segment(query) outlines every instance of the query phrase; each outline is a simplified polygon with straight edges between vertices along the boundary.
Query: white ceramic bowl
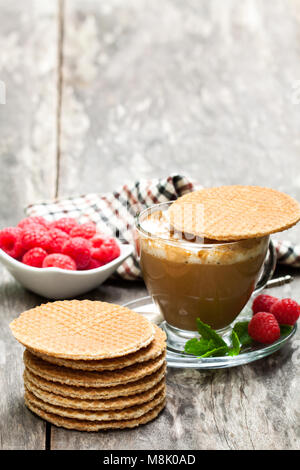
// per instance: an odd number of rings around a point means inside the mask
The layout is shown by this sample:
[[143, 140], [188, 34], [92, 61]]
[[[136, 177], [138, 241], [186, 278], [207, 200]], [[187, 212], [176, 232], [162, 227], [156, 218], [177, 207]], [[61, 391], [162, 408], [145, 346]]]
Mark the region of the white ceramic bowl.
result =
[[127, 258], [133, 253], [133, 247], [129, 245], [120, 244], [121, 253], [119, 257], [107, 264], [101, 267], [92, 270], [80, 271], [63, 270], [55, 267], [45, 268], [37, 268], [29, 266], [18, 261], [7, 255], [4, 251], [0, 249], [0, 260], [14, 277], [18, 281], [26, 288], [42, 296], [52, 299], [65, 299], [75, 297], [91, 290], [97, 287], [103, 283], [123, 262]]

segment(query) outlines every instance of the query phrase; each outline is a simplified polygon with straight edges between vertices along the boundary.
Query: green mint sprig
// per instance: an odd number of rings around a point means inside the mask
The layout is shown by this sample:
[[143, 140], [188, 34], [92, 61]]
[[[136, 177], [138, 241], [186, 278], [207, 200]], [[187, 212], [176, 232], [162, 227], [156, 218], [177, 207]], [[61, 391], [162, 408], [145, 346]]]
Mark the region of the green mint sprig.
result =
[[[251, 345], [253, 341], [248, 332], [248, 327], [249, 321], [237, 322], [232, 329], [230, 337], [231, 344], [228, 345], [219, 334], [208, 325], [204, 323], [197, 317], [197, 328], [200, 335], [200, 339], [192, 338], [186, 342], [184, 351], [189, 354], [204, 358], [218, 356], [234, 356], [239, 355], [242, 349]], [[293, 327], [289, 325], [280, 325], [281, 337], [289, 334]]]

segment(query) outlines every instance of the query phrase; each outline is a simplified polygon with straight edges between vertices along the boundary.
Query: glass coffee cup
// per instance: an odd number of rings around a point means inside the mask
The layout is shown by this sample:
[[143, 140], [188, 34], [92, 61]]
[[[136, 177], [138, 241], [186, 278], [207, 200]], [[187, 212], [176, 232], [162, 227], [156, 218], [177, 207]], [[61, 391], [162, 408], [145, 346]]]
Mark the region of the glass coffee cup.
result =
[[191, 235], [176, 232], [170, 225], [168, 215], [171, 202], [156, 205], [144, 210], [138, 215], [136, 224], [138, 234], [140, 263], [145, 283], [152, 298], [165, 320], [164, 327], [168, 337], [168, 344], [173, 343], [173, 348], [183, 350], [182, 346], [186, 340], [197, 335], [196, 320], [198, 318], [220, 333], [225, 333], [244, 307], [253, 293], [261, 290], [273, 274], [276, 260], [273, 247], [269, 236], [259, 238], [229, 242], [216, 242], [212, 240], [200, 239]]

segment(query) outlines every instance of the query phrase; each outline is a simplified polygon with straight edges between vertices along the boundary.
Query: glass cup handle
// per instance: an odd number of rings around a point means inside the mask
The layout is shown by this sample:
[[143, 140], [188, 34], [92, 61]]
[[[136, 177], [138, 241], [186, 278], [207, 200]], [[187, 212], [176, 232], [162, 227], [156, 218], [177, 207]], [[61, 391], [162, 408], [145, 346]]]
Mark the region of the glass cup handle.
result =
[[277, 257], [276, 256], [276, 251], [271, 239], [270, 239], [269, 243], [268, 252], [269, 252], [267, 257], [264, 263], [263, 272], [254, 290], [253, 294], [256, 294], [262, 290], [263, 290], [267, 283], [272, 277], [275, 270]]

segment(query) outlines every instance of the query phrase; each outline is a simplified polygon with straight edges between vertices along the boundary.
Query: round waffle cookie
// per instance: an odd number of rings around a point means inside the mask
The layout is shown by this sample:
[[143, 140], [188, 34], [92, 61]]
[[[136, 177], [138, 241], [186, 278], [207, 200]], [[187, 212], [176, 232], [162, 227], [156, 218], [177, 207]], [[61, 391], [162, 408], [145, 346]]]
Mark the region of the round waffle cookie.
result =
[[134, 364], [128, 367], [119, 370], [98, 372], [100, 371], [80, 371], [64, 367], [49, 363], [25, 350], [23, 358], [26, 368], [34, 374], [48, 380], [61, 383], [67, 385], [72, 385], [86, 387], [109, 387], [136, 381], [153, 373], [159, 369], [165, 362], [165, 352], [155, 359], [140, 363]]
[[29, 402], [44, 411], [57, 415], [69, 418], [91, 421], [115, 421], [139, 418], [163, 402], [165, 398], [165, 390], [163, 390], [156, 395], [151, 401], [120, 410], [107, 410], [103, 411], [87, 410], [82, 410], [58, 406], [45, 402], [37, 397], [27, 390], [25, 390], [25, 402]]
[[73, 300], [48, 303], [24, 312], [16, 319], [10, 325], [13, 334], [19, 342], [33, 351], [50, 356], [74, 360], [94, 360], [120, 357], [134, 352], [149, 345], [154, 337], [154, 326], [145, 318], [139, 314], [119, 305], [96, 301], [82, 300], [83, 301]]
[[260, 237], [287, 229], [296, 224], [300, 219], [300, 206], [298, 202], [286, 194], [273, 189], [256, 186], [233, 185], [204, 189], [189, 193], [177, 199], [168, 210], [171, 225], [178, 231], [215, 240], [228, 241]]
[[25, 402], [27, 406], [31, 411], [47, 421], [59, 427], [73, 430], [94, 432], [103, 430], [114, 429], [134, 428], [140, 425], [148, 423], [156, 418], [165, 406], [165, 400], [163, 401], [151, 410], [138, 418], [136, 418], [125, 420], [98, 421], [94, 422], [92, 421], [67, 418], [51, 413], [44, 411], [34, 403], [33, 403], [25, 395]]
[[27, 369], [24, 372], [24, 382], [28, 381], [44, 391], [67, 397], [85, 399], [89, 400], [110, 399], [118, 397], [125, 397], [145, 392], [153, 387], [157, 384], [164, 378], [166, 371], [166, 365], [164, 364], [155, 372], [134, 382], [108, 387], [80, 387], [66, 385], [56, 382], [46, 380], [34, 374]]
[[155, 386], [147, 391], [126, 397], [110, 398], [100, 400], [96, 400], [64, 397], [63, 396], [48, 392], [36, 386], [25, 377], [24, 379], [25, 389], [41, 400], [52, 405], [57, 406], [82, 410], [119, 410], [151, 401], [157, 395], [165, 389], [165, 380], [163, 379]]
[[74, 369], [92, 371], [97, 371], [121, 369], [129, 366], [133, 364], [144, 362], [157, 357], [166, 349], [166, 335], [162, 329], [155, 325], [154, 325], [155, 335], [153, 341], [146, 347], [140, 349], [134, 353], [128, 354], [124, 356], [110, 359], [94, 360], [87, 361], [77, 360], [63, 359], [42, 354], [35, 351], [34, 354], [46, 361], [54, 364]]

